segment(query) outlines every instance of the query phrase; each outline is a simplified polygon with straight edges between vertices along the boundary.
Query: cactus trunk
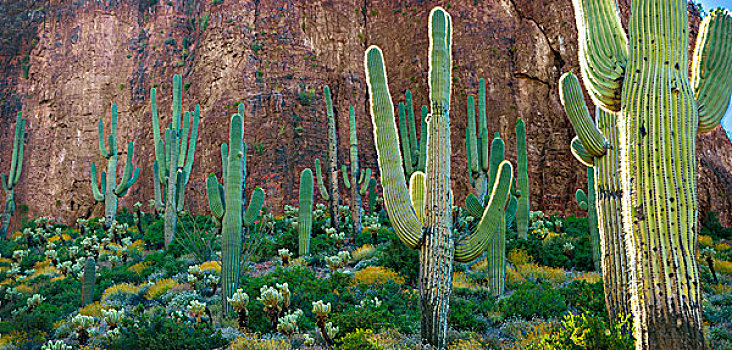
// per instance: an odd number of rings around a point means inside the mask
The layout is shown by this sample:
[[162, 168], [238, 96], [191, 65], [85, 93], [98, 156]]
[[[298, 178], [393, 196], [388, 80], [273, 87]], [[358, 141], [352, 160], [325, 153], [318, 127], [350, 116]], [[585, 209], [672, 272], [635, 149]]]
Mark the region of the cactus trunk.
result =
[[[354, 237], [361, 233], [362, 225], [361, 220], [362, 212], [362, 208], [358, 177], [359, 173], [358, 145], [355, 118], [355, 112], [353, 106], [349, 106], [350, 147], [351, 179], [351, 208], [353, 224], [353, 235]], [[363, 182], [370, 180], [364, 178]]]
[[4, 210], [0, 216], [0, 239], [7, 237], [7, 230], [9, 226], [10, 218], [14, 215], [15, 209], [14, 189], [20, 177], [22, 169], [25, 131], [25, 119], [22, 118], [22, 112], [17, 112], [14, 134], [13, 147], [10, 170], [7, 177], [4, 174], [0, 174], [0, 182], [6, 194]]
[[339, 211], [338, 170], [337, 137], [336, 125], [330, 90], [330, 89], [327, 85], [324, 89], [324, 93], [326, 101], [326, 108], [328, 119], [328, 137], [329, 141], [328, 148], [328, 156], [329, 160], [328, 164], [330, 188], [329, 204], [330, 220], [331, 227], [339, 229], [338, 218]]
[[312, 223], [313, 190], [313, 178], [312, 171], [307, 168], [302, 171], [300, 179], [299, 200], [298, 232], [299, 234], [299, 249], [298, 253], [300, 257], [303, 257], [309, 255], [309, 248], [311, 235]]
[[221, 280], [222, 290], [222, 299], [225, 316], [233, 310], [227, 299], [232, 297], [238, 285], [242, 239], [241, 233], [243, 224], [241, 195], [242, 187], [242, 168], [241, 158], [245, 156], [242, 147], [242, 118], [237, 114], [231, 118], [227, 176], [225, 180], [225, 211], [222, 221], [222, 276]]
[[91, 304], [93, 300], [94, 288], [95, 283], [96, 265], [94, 258], [90, 257], [86, 259], [82, 280], [82, 306], [85, 306]]
[[527, 144], [525, 124], [523, 120], [519, 119], [516, 123], [517, 151], [517, 187], [520, 192], [520, 196], [518, 199], [518, 205], [515, 219], [516, 221], [517, 231], [520, 238], [527, 238], [529, 223], [530, 202], [529, 198], [530, 194], [529, 185], [527, 159]]
[[587, 167], [588, 190], [587, 199], [587, 207], [588, 217], [587, 215], [589, 233], [592, 252], [592, 256], [594, 267], [596, 271], [601, 271], [601, 257], [600, 242], [596, 201], [595, 175], [593, 167]]
[[170, 153], [169, 157], [168, 166], [169, 167], [166, 188], [166, 194], [164, 226], [165, 247], [167, 249], [172, 242], [176, 233], [177, 223], [177, 218], [176, 201], [177, 195], [176, 191], [178, 179], [177, 178], [178, 173], [177, 168], [179, 153], [178, 136], [175, 130], [165, 132], [171, 136], [165, 139], [170, 141], [166, 145]]

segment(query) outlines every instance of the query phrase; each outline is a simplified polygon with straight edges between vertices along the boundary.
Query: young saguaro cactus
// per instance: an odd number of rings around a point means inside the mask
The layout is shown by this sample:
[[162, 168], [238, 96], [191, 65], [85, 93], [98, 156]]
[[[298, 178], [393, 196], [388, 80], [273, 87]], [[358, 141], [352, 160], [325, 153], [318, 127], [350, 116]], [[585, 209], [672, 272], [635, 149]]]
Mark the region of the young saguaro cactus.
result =
[[351, 208], [353, 223], [353, 231], [354, 237], [361, 232], [362, 222], [361, 223], [362, 211], [361, 196], [366, 192], [367, 186], [371, 178], [371, 169], [359, 169], [358, 145], [356, 124], [355, 117], [355, 112], [353, 106], [349, 106], [350, 152], [351, 179], [349, 180], [347, 168], [344, 164], [342, 167], [343, 180], [346, 187], [351, 193]]
[[[703, 20], [694, 51], [692, 77], [689, 79], [689, 38], [688, 3], [684, 0], [630, 0], [631, 11], [627, 36], [623, 29], [615, 0], [573, 0], [579, 36], [579, 56], [582, 79], [595, 104], [604, 110], [619, 113], [617, 120], [623, 231], [630, 280], [629, 287], [637, 349], [705, 349], [701, 307], [701, 286], [696, 259], [694, 253], [698, 238], [698, 220], [696, 134], [715, 128], [725, 111], [732, 87], [732, 16], [725, 10], [714, 10]], [[586, 113], [581, 113], [581, 119], [572, 121], [580, 141], [587, 154], [594, 155], [597, 148], [608, 143], [608, 135], [603, 135]]]
[[576, 200], [581, 209], [582, 210], [587, 211], [588, 215], [587, 219], [591, 245], [592, 249], [592, 255], [594, 266], [596, 271], [601, 271], [601, 259], [600, 238], [599, 234], [596, 201], [595, 176], [593, 167], [587, 167], [588, 189], [587, 193], [580, 189], [576, 190]]
[[399, 127], [401, 147], [403, 156], [403, 163], [405, 174], [409, 177], [416, 171], [424, 172], [426, 163], [426, 153], [424, 150], [426, 147], [426, 134], [427, 130], [426, 119], [428, 112], [428, 108], [424, 105], [422, 109], [420, 139], [417, 139], [415, 118], [412, 95], [410, 90], [406, 90], [405, 95], [405, 103], [398, 103], [398, 109]]
[[118, 197], [124, 196], [128, 190], [136, 181], [139, 175], [139, 166], [132, 172], [132, 162], [134, 145], [134, 141], [130, 141], [127, 150], [127, 158], [122, 178], [120, 183], [116, 185], [117, 167], [117, 105], [113, 103], [111, 110], [111, 118], [110, 133], [108, 136], [108, 147], [105, 145], [104, 124], [100, 118], [98, 124], [99, 147], [102, 156], [107, 159], [107, 172], [102, 171], [101, 178], [98, 183], [97, 176], [96, 165], [92, 161], [91, 168], [91, 183], [93, 195], [96, 201], [105, 203], [105, 227], [109, 229], [116, 217]]
[[452, 192], [450, 182], [450, 159], [451, 153], [449, 116], [451, 85], [451, 53], [452, 25], [450, 16], [442, 7], [436, 7], [430, 12], [429, 27], [429, 77], [431, 113], [427, 115], [426, 172], [416, 172], [412, 174], [408, 188], [402, 164], [403, 160], [399, 147], [399, 137], [394, 119], [394, 107], [388, 87], [382, 51], [378, 46], [370, 46], [365, 52], [365, 67], [370, 100], [370, 108], [383, 187], [386, 210], [398, 236], [406, 245], [420, 251], [420, 270], [421, 328], [422, 342], [441, 348], [446, 347], [449, 300], [452, 289], [452, 277], [453, 261], [468, 262], [479, 256], [488, 245], [488, 236], [501, 220], [503, 210], [511, 187], [512, 165], [505, 161], [501, 163], [491, 193], [491, 197], [475, 232], [455, 244], [452, 233]]
[[94, 257], [87, 257], [85, 264], [82, 279], [82, 306], [90, 305], [93, 300], [94, 288], [95, 284], [96, 272], [96, 263]]
[[196, 143], [198, 136], [198, 127], [200, 116], [200, 106], [196, 105], [193, 112], [185, 111], [181, 125], [182, 99], [182, 77], [176, 74], [173, 78], [173, 96], [172, 119], [170, 127], [165, 129], [163, 141], [160, 130], [156, 94], [156, 89], [152, 88], [150, 93], [155, 154], [155, 160], [153, 164], [155, 207], [156, 212], [161, 212], [164, 205], [165, 209], [165, 247], [167, 248], [174, 238], [176, 231], [178, 212], [182, 211], [184, 206], [185, 188], [189, 180], [194, 159]]
[[254, 190], [248, 207], [243, 203], [241, 194], [245, 178], [241, 177], [245, 174], [247, 146], [242, 140], [243, 128], [241, 114], [233, 114], [230, 124], [229, 148], [222, 146], [222, 150], [227, 148], [226, 161], [221, 165], [225, 169], [223, 178], [224, 186], [220, 185], [214, 173], [207, 178], [207, 194], [210, 208], [214, 217], [218, 220], [221, 226], [222, 242], [222, 267], [221, 272], [222, 302], [225, 315], [229, 314], [232, 309], [228, 301], [232, 296], [238, 287], [242, 244], [242, 229], [252, 227], [260, 212], [264, 202], [264, 191], [259, 187]]
[[6, 237], [10, 219], [15, 211], [15, 187], [19, 180], [21, 175], [23, 160], [23, 153], [25, 133], [25, 126], [26, 120], [22, 118], [22, 112], [18, 112], [16, 118], [12, 157], [9, 173], [7, 177], [3, 174], [0, 174], [0, 182], [5, 192], [5, 203], [4, 210], [0, 216], [0, 238]]
[[520, 238], [526, 238], [528, 233], [529, 224], [530, 202], [530, 194], [528, 172], [528, 164], [527, 147], [526, 128], [523, 120], [519, 118], [516, 123], [517, 151], [517, 189], [520, 194], [518, 200], [518, 204], [515, 221], [516, 220], [517, 231]]
[[300, 180], [299, 199], [298, 234], [299, 232], [299, 249], [298, 253], [301, 258], [309, 255], [309, 249], [312, 226], [313, 191], [313, 177], [312, 172], [308, 167], [301, 172]]

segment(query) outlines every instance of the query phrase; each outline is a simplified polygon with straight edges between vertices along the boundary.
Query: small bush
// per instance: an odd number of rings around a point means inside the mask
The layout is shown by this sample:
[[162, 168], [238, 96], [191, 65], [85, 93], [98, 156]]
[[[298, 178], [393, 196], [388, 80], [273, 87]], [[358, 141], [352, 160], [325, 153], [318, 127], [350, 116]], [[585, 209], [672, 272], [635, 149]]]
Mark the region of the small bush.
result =
[[347, 334], [341, 339], [342, 343], [341, 348], [343, 350], [381, 350], [384, 349], [370, 339], [373, 337], [373, 331], [369, 329], [356, 329], [356, 331]]
[[527, 282], [520, 285], [516, 291], [507, 298], [502, 300], [499, 305], [500, 311], [507, 316], [517, 316], [526, 319], [530, 319], [533, 317], [540, 317], [546, 319], [557, 316], [568, 309], [564, 299], [560, 293], [552, 288], [550, 284], [542, 282], [539, 283]]
[[632, 350], [634, 347], [634, 340], [631, 334], [622, 330], [631, 328], [626, 319], [613, 326], [608, 326], [604, 320], [598, 317], [587, 314], [576, 315], [570, 314], [561, 319], [561, 324], [557, 330], [543, 340], [535, 349], [552, 350]]
[[115, 350], [146, 349], [155, 350], [180, 349], [195, 350], [217, 349], [224, 346], [228, 343], [223, 339], [219, 331], [214, 330], [210, 324], [193, 324], [186, 322], [179, 323], [167, 317], [164, 313], [157, 312], [151, 316], [144, 314], [138, 317], [123, 320], [119, 336], [115, 339], [108, 339], [104, 349]]
[[379, 255], [379, 264], [395, 271], [405, 278], [407, 284], [414, 284], [417, 278], [419, 270], [419, 254], [418, 250], [412, 249], [406, 246], [395, 234], [389, 243], [385, 245], [385, 246]]

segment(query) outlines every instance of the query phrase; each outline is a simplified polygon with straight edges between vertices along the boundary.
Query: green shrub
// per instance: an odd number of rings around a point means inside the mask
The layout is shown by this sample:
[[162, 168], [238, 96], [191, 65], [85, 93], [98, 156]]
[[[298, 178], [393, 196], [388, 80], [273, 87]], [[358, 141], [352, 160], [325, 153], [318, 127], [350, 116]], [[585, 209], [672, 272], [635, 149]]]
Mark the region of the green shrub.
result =
[[490, 327], [498, 310], [498, 306], [496, 303], [496, 298], [486, 290], [455, 289], [451, 297], [450, 306], [449, 322], [450, 326], [460, 331], [485, 331]]
[[606, 308], [604, 290], [602, 281], [594, 283], [588, 283], [584, 281], [575, 280], [563, 286], [560, 290], [560, 292], [568, 306], [572, 307], [577, 311], [585, 311], [599, 316], [606, 315]]
[[146, 314], [124, 320], [120, 328], [120, 335], [113, 339], [108, 339], [104, 349], [115, 350], [144, 349], [155, 350], [179, 349], [196, 350], [215, 349], [224, 347], [228, 343], [222, 337], [220, 331], [216, 330], [208, 323], [196, 324], [185, 322], [178, 323], [159, 312], [155, 312], [151, 317]]
[[559, 329], [543, 339], [536, 349], [551, 350], [631, 350], [634, 348], [634, 339], [630, 333], [622, 330], [631, 328], [627, 318], [613, 326], [609, 326], [602, 318], [586, 314], [577, 315], [571, 314], [567, 315], [562, 319]]
[[499, 305], [499, 309], [506, 317], [517, 316], [526, 319], [530, 319], [534, 317], [540, 317], [546, 319], [556, 316], [567, 310], [567, 306], [561, 294], [556, 290], [552, 288], [551, 284], [544, 282], [537, 283], [529, 282], [525, 282], [519, 286], [517, 290], [507, 298], [502, 300]]
[[382, 350], [383, 348], [377, 344], [372, 344], [369, 338], [374, 333], [369, 329], [357, 329], [356, 331], [346, 334], [341, 340], [342, 344], [340, 349], [345, 350]]
[[[419, 331], [419, 308], [415, 307], [419, 302], [417, 294], [405, 291], [403, 285], [392, 280], [380, 285], [361, 285], [354, 288], [353, 293], [355, 301], [338, 307], [331, 318], [335, 326], [338, 326], [341, 334], [355, 332], [359, 329], [370, 329], [377, 331], [384, 329], [395, 329], [403, 333], [414, 333]], [[380, 305], [374, 303], [377, 298]]]
[[419, 251], [408, 247], [395, 235], [393, 235], [390, 242], [382, 247], [379, 247], [381, 251], [378, 259], [381, 266], [387, 267], [397, 272], [401, 275], [405, 277], [407, 284], [415, 284], [419, 270]]

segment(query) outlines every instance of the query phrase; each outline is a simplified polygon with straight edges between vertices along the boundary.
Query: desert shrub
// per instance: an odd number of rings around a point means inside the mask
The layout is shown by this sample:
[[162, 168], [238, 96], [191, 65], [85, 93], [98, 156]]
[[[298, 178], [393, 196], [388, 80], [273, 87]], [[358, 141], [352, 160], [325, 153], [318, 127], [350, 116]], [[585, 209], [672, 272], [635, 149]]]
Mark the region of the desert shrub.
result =
[[622, 330], [631, 328], [626, 319], [613, 325], [608, 325], [606, 321], [599, 317], [584, 313], [579, 315], [571, 314], [567, 315], [562, 319], [558, 328], [547, 337], [542, 340], [538, 346], [533, 348], [547, 350], [583, 350], [587, 349], [598, 350], [630, 350], [634, 348], [634, 340], [631, 334]]
[[132, 318], [124, 319], [119, 329], [120, 333], [118, 337], [107, 340], [104, 349], [117, 350], [142, 349], [158, 350], [171, 349], [186, 349], [193, 350], [216, 349], [224, 346], [228, 343], [222, 338], [220, 331], [216, 331], [209, 323], [197, 324], [185, 322], [176, 322], [157, 310], [151, 315], [143, 314]]
[[403, 243], [394, 234], [389, 243], [385, 244], [379, 255], [378, 261], [380, 265], [391, 269], [405, 277], [407, 284], [413, 285], [416, 281], [419, 270], [419, 251], [408, 247]]
[[405, 280], [404, 278], [394, 271], [386, 267], [378, 266], [370, 266], [355, 272], [354, 283], [359, 284], [378, 285], [382, 285], [389, 281], [393, 281], [399, 284], [403, 284]]
[[724, 227], [719, 221], [717, 213], [711, 211], [706, 214], [704, 218], [701, 218], [702, 226], [700, 231], [700, 235], [704, 235], [711, 236], [718, 239], [732, 239], [732, 227]]
[[187, 265], [182, 261], [177, 259], [173, 256], [164, 252], [154, 252], [149, 254], [145, 257], [144, 262], [148, 262], [157, 270], [161, 270], [166, 272], [167, 274], [174, 275], [178, 273], [185, 272], [187, 271]]
[[[275, 239], [264, 244], [262, 251], [264, 259], [269, 259], [278, 255], [278, 250], [283, 248], [287, 249], [291, 252], [297, 253], [299, 250], [299, 238], [297, 230], [291, 229], [287, 229], [281, 234], [276, 236]], [[337, 253], [337, 249], [334, 245], [332, 241], [328, 239], [324, 231], [320, 229], [316, 230], [315, 224], [314, 222], [312, 235], [310, 243], [310, 254], [314, 256], [319, 255], [332, 255]]]
[[557, 316], [568, 309], [563, 296], [549, 284], [544, 282], [532, 283], [534, 282], [527, 282], [520, 285], [516, 291], [508, 297], [500, 301], [499, 306], [500, 311], [507, 316], [517, 316], [526, 319], [530, 319], [533, 317], [540, 317], [546, 319]]
[[604, 296], [604, 289], [602, 281], [594, 283], [588, 283], [584, 281], [579, 281], [575, 280], [567, 284], [560, 288], [560, 292], [568, 306], [573, 307], [577, 312], [581, 310], [596, 315], [601, 316], [606, 314], [606, 308]]
[[340, 339], [342, 343], [341, 348], [343, 350], [380, 350], [384, 349], [370, 339], [373, 337], [373, 331], [369, 329], [357, 329], [353, 332], [348, 333]]
[[375, 331], [392, 328], [404, 333], [413, 333], [419, 330], [419, 309], [414, 307], [418, 304], [418, 294], [403, 290], [403, 285], [390, 280], [382, 285], [376, 286], [361, 285], [353, 290], [353, 294], [356, 301], [350, 304], [345, 304], [331, 314], [334, 325], [339, 327], [341, 334], [354, 332], [358, 329], [371, 329]]
[[496, 303], [496, 299], [488, 290], [484, 289], [473, 290], [467, 289], [455, 289], [451, 297], [450, 306], [449, 323], [451, 327], [461, 331], [484, 331], [488, 329], [494, 321], [498, 321], [498, 306]]
[[280, 339], [262, 339], [254, 335], [248, 335], [245, 337], [238, 337], [228, 348], [228, 350], [290, 350], [292, 347], [289, 341]]

